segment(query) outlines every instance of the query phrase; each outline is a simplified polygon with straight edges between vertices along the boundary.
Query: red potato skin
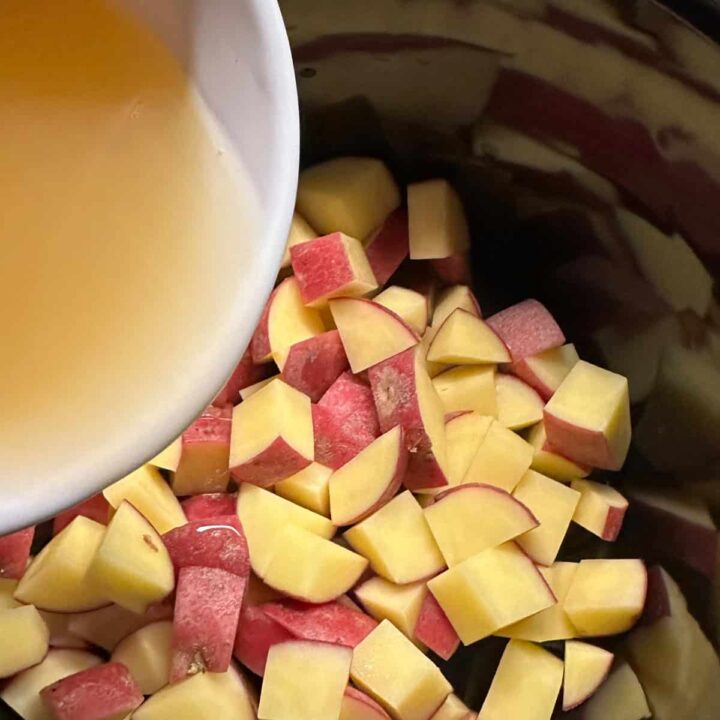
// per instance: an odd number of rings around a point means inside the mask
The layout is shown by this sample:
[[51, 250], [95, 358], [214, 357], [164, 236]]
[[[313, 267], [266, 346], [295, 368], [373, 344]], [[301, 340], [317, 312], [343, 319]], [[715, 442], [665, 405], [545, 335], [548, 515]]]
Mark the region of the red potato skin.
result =
[[185, 567], [195, 566], [221, 569], [244, 578], [248, 578], [250, 571], [249, 549], [237, 514], [191, 521], [166, 533], [162, 538], [177, 571]]
[[610, 507], [607, 515], [605, 524], [602, 533], [602, 539], [609, 542], [613, 542], [616, 541], [623, 526], [627, 508], [627, 507]]
[[[546, 433], [545, 441], [542, 445], [540, 449], [544, 451], [552, 453], [556, 455], [564, 458], [569, 459], [553, 445], [548, 441]], [[591, 471], [591, 467], [589, 466], [574, 460], [572, 460], [581, 470], [587, 474]]]
[[435, 273], [441, 282], [446, 285], [472, 285], [472, 271], [468, 254], [461, 254], [439, 259], [433, 259], [429, 261]]
[[261, 607], [265, 614], [298, 639], [331, 643], [353, 648], [357, 645], [377, 626], [377, 622], [365, 614], [335, 601], [318, 605], [313, 605], [295, 601], [285, 601], [283, 602], [266, 604]]
[[414, 632], [415, 638], [445, 660], [449, 660], [458, 648], [460, 643], [460, 639], [437, 601], [431, 593], [426, 594]]
[[262, 606], [245, 606], [242, 611], [235, 640], [233, 653], [236, 659], [252, 672], [261, 677], [263, 676], [269, 650], [273, 645], [297, 638], [272, 619], [263, 611]]
[[11, 534], [0, 537], [0, 578], [15, 579], [20, 579], [23, 575], [27, 566], [35, 531], [35, 525]]
[[415, 370], [415, 348], [411, 348], [369, 368], [368, 372], [381, 431], [386, 432], [399, 424], [403, 429], [409, 454], [408, 466], [404, 481], [405, 486], [412, 491], [446, 486], [449, 482], [433, 454], [430, 440], [423, 426], [417, 398]]
[[282, 379], [289, 385], [304, 393], [314, 402], [318, 402], [342, 373], [349, 369], [349, 363], [337, 329], [332, 330], [297, 343], [291, 347], [282, 372]]
[[272, 486], [277, 482], [291, 476], [308, 466], [313, 461], [302, 456], [282, 438], [276, 438], [269, 446], [249, 462], [230, 468], [231, 477], [238, 483], [247, 482], [264, 488]]
[[398, 454], [393, 476], [384, 491], [370, 507], [366, 508], [364, 512], [346, 521], [345, 525], [351, 525], [360, 522], [368, 517], [394, 498], [406, 477], [410, 454], [409, 454], [404, 437], [404, 431], [400, 427], [400, 432]]
[[306, 305], [336, 293], [355, 279], [344, 245], [343, 247], [341, 232], [336, 232], [290, 247], [290, 254], [293, 271], [298, 283], [303, 301]]
[[230, 664], [239, 621], [241, 607], [247, 579], [217, 568], [193, 567], [183, 567], [178, 574], [173, 631], [170, 683], [178, 682], [198, 672], [225, 672]]
[[360, 705], [365, 706], [365, 710], [367, 714], [366, 720], [390, 720], [390, 716], [385, 711], [378, 703], [369, 696], [353, 687], [349, 685], [345, 690], [343, 704], [348, 700], [354, 705]]
[[583, 465], [610, 470], [619, 470], [622, 466], [624, 458], [617, 458], [613, 457], [606, 439], [601, 432], [588, 430], [572, 424], [544, 411], [544, 422], [548, 444], [562, 455], [573, 461]]
[[260, 365], [254, 363], [251, 348], [248, 347], [225, 385], [213, 401], [213, 405], [223, 407], [229, 403], [233, 405], [240, 403], [239, 391], [244, 388], [263, 380], [268, 374], [268, 364]]
[[380, 434], [380, 429], [372, 392], [368, 382], [349, 372], [345, 372], [338, 377], [319, 401], [320, 406], [331, 409], [338, 422], [351, 432], [376, 439]]
[[561, 346], [565, 343], [565, 337], [560, 327], [544, 305], [533, 299], [529, 299], [512, 306], [495, 314], [487, 319], [487, 323], [508, 348], [513, 362], [544, 351]]
[[53, 535], [55, 536], [71, 523], [78, 516], [83, 516], [105, 525], [109, 522], [110, 505], [102, 493], [96, 495], [56, 515], [53, 521]]
[[73, 674], [54, 683], [41, 690], [40, 694], [45, 705], [56, 720], [103, 720], [128, 715], [140, 706], [144, 699], [142, 692], [126, 667], [122, 663], [110, 662]]
[[409, 231], [407, 209], [399, 208], [391, 213], [366, 246], [366, 253], [369, 263], [379, 285], [384, 285], [398, 269], [409, 253]]
[[232, 405], [228, 403], [223, 406], [210, 406], [191, 425], [182, 435], [182, 452], [180, 461], [174, 476], [174, 484], [178, 489], [204, 486], [208, 489], [216, 489], [220, 487], [226, 487], [229, 479], [229, 471], [228, 466], [232, 420]]
[[[451, 487], [441, 492], [437, 493], [434, 497], [434, 504], [455, 493], [462, 492], [467, 492], [473, 489], [479, 489], [503, 495], [515, 499], [512, 495], [505, 490], [501, 488], [484, 483], [475, 482]], [[540, 523], [531, 511], [524, 504], [520, 503], [525, 509], [528, 515], [536, 524], [536, 528]]]
[[335, 413], [329, 408], [320, 404], [312, 406], [312, 412], [314, 435], [314, 447], [315, 461], [333, 469], [337, 469], [349, 461], [372, 442], [374, 437], [366, 435], [360, 435], [352, 431], [343, 420], [339, 419]]
[[250, 343], [250, 351], [253, 363], [258, 364], [265, 364], [272, 360], [269, 336], [269, 329], [268, 324], [271, 305], [277, 291], [277, 287], [271, 294], [264, 308]]
[[236, 511], [237, 501], [237, 495], [234, 493], [209, 493], [198, 495], [188, 498], [181, 503], [182, 507], [189, 522], [211, 518], [233, 515]]
[[539, 394], [543, 401], [547, 402], [552, 396], [556, 389], [545, 384], [532, 370], [525, 359], [521, 359], [510, 364], [508, 371], [522, 380], [531, 387]]

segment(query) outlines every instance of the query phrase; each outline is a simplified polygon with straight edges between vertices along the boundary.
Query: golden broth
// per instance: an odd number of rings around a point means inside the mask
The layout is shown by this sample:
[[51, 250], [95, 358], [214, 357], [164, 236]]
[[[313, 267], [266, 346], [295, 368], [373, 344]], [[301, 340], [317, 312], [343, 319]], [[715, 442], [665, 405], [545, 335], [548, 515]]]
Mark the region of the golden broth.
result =
[[198, 352], [222, 338], [222, 310], [240, 280], [240, 268], [251, 267], [247, 239], [255, 212], [254, 196], [182, 69], [163, 45], [131, 18], [98, 0], [1, 0], [0, 5], [0, 249], [0, 479], [22, 483], [25, 470], [31, 479], [50, 465], [67, 470], [81, 454], [112, 443], [129, 423], [140, 425], [152, 414], [149, 410], [191, 391], [205, 370], [196, 363]]

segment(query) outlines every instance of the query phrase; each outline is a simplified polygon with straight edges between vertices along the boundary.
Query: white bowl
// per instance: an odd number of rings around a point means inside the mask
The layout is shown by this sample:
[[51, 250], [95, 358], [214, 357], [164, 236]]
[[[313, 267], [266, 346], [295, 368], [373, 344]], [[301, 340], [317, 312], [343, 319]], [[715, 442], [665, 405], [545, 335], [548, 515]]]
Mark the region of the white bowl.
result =
[[99, 448], [77, 453], [71, 463], [56, 463], [55, 472], [44, 478], [30, 472], [14, 481], [0, 483], [0, 535], [46, 518], [89, 497], [145, 462], [178, 436], [214, 397], [230, 374], [249, 341], [276, 276], [284, 248], [295, 199], [299, 153], [299, 126], [296, 87], [289, 44], [276, 0], [114, 0], [138, 16], [159, 35], [186, 68], [244, 166], [258, 196], [260, 232], [250, 240], [254, 271], [238, 283], [236, 296], [228, 298], [227, 311], [230, 317], [222, 320], [229, 331], [211, 347], [196, 348], [198, 373], [186, 382], [190, 386], [177, 397], [168, 397], [161, 407], [148, 408], [143, 418], [131, 418], [125, 433], [109, 433]]

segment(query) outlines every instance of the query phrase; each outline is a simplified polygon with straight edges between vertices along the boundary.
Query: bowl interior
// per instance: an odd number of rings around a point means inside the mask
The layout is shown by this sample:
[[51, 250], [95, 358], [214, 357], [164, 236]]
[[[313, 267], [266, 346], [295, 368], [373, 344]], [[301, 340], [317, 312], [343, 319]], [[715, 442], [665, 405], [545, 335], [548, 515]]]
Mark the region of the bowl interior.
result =
[[[76, 444], [71, 425], [58, 429], [76, 449], [62, 457], [42, 458], [41, 447], [19, 481], [0, 483], [0, 534], [37, 522], [93, 494], [140, 465], [176, 438], [210, 401], [224, 383], [246, 347], [273, 284], [285, 244], [296, 191], [299, 140], [297, 100], [293, 68], [285, 28], [277, 5], [263, 0], [219, 0], [211, 2], [195, 0], [115, 0], [119, 6], [130, 11], [160, 37], [182, 63], [221, 127], [226, 146], [242, 165], [256, 199], [252, 238], [244, 238], [244, 266], [227, 270], [238, 275], [221, 317], [208, 318], [213, 328], [206, 345], [188, 347], [193, 363], [168, 363], [168, 372], [181, 375], [175, 384], [179, 391], [155, 407], [141, 408], [141, 417], [128, 417], [121, 430], [106, 433], [104, 440]], [[16, 474], [17, 468], [3, 468], [3, 473]], [[113, 408], [104, 408], [109, 418]]]

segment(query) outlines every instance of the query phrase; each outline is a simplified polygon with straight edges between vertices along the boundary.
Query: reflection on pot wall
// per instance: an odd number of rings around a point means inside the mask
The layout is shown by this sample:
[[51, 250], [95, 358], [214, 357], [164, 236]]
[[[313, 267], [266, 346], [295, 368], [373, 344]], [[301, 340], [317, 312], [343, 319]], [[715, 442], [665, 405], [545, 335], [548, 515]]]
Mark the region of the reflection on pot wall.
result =
[[[548, 303], [585, 354], [630, 377], [636, 442], [622, 479], [630, 487], [662, 486], [663, 495], [683, 504], [694, 525], [687, 537], [674, 525], [638, 511], [641, 532], [628, 531], [615, 553], [641, 544], [647, 558], [661, 560], [681, 582], [693, 610], [707, 632], [714, 634], [720, 608], [720, 588], [715, 580], [715, 609], [708, 607], [717, 556], [717, 536], [711, 516], [720, 521], [720, 306], [715, 297], [715, 279], [720, 271], [720, 48], [650, 0], [282, 0], [281, 4], [293, 46], [303, 113], [305, 164], [342, 153], [382, 156], [403, 181], [442, 174], [451, 179], [464, 198], [473, 232], [472, 257], [476, 289], [487, 313], [532, 294]], [[656, 718], [720, 717], [720, 666], [697, 681], [700, 669], [674, 656], [665, 658], [684, 690], [666, 702], [661, 692], [648, 691]], [[703, 656], [694, 646], [682, 647], [692, 657]]]

